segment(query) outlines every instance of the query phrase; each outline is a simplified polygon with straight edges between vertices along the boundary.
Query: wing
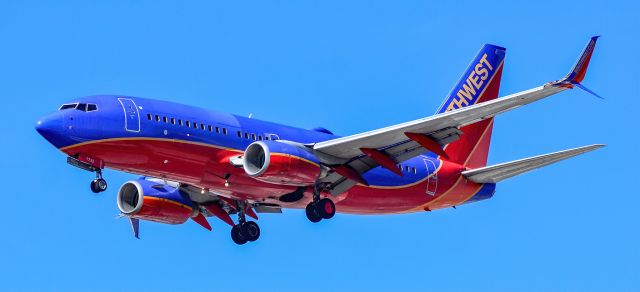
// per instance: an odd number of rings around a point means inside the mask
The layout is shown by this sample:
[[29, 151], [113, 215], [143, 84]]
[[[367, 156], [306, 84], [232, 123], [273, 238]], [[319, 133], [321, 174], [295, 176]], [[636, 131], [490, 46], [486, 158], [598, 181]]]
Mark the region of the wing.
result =
[[[447, 112], [430, 117], [355, 135], [317, 143], [312, 147], [316, 151], [346, 160], [345, 164], [334, 168], [336, 172], [322, 180], [332, 184], [332, 193], [336, 195], [341, 193], [358, 183], [367, 184], [360, 175], [378, 166], [384, 166], [388, 169], [394, 169], [396, 164], [430, 151], [442, 156], [446, 155], [440, 147], [457, 140], [463, 133], [458, 129], [464, 126], [493, 117], [499, 114], [533, 102], [568, 89], [556, 83], [547, 84], [536, 88], [501, 98], [467, 107]], [[378, 158], [367, 154], [362, 151], [376, 151]]]
[[323, 181], [332, 183], [332, 191], [334, 195], [341, 193], [357, 183], [367, 184], [360, 175], [377, 166], [382, 166], [392, 171], [395, 164], [430, 151], [442, 156], [446, 156], [441, 146], [457, 140], [463, 133], [460, 128], [495, 116], [499, 114], [531, 103], [572, 88], [576, 85], [581, 88], [579, 83], [584, 77], [597, 37], [593, 37], [590, 41], [576, 64], [565, 78], [528, 90], [500, 98], [448, 111], [429, 117], [371, 131], [317, 143], [313, 145], [313, 149], [318, 152], [343, 161], [342, 165], [334, 166], [335, 173], [327, 176]]
[[592, 151], [604, 146], [604, 145], [599, 144], [576, 148], [538, 156], [523, 159], [491, 166], [465, 171], [462, 174], [468, 179], [477, 183], [496, 183], [503, 180], [526, 172], [552, 164], [556, 162], [588, 152]]
[[396, 156], [403, 153], [407, 150], [420, 146], [419, 142], [410, 138], [411, 134], [422, 134], [441, 145], [455, 141], [461, 133], [458, 128], [490, 118], [502, 113], [544, 98], [568, 89], [555, 83], [550, 83], [545, 85], [498, 99], [451, 111], [425, 118], [359, 134], [344, 137], [317, 143], [313, 146], [314, 150], [342, 158], [352, 158], [363, 154], [360, 148], [369, 148], [384, 149], [391, 156]]

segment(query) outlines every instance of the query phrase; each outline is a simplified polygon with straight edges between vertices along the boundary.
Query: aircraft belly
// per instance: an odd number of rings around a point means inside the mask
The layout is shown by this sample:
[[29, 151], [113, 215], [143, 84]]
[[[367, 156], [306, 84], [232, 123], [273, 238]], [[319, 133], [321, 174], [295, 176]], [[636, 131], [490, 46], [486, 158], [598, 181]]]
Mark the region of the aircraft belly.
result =
[[[246, 199], [259, 200], [265, 198], [275, 198], [293, 191], [295, 187], [272, 184], [261, 182], [247, 176], [242, 168], [235, 168], [229, 163], [229, 158], [242, 154], [239, 150], [198, 143], [165, 139], [144, 138], [111, 139], [99, 140], [75, 145], [62, 149], [67, 155], [74, 155], [80, 153], [102, 159], [107, 167], [140, 175], [166, 179], [209, 189], [214, 193]], [[228, 174], [229, 187], [225, 187], [225, 178]]]
[[[64, 148], [64, 152], [70, 155], [80, 154], [102, 159], [107, 167], [140, 175], [166, 179], [205, 188], [216, 194], [236, 198], [279, 204], [287, 208], [304, 208], [312, 196], [309, 192], [305, 192], [304, 198], [298, 202], [284, 203], [277, 200], [280, 196], [294, 191], [295, 187], [262, 182], [247, 176], [242, 168], [234, 168], [228, 160], [242, 153], [238, 150], [213, 146], [206, 144], [165, 139], [145, 138], [116, 138], [83, 143]], [[386, 214], [428, 211], [462, 204], [480, 190], [481, 184], [473, 183], [461, 177], [459, 166], [444, 163], [439, 170], [436, 191], [431, 193], [432, 182], [427, 178], [409, 185], [393, 186], [371, 186], [357, 185], [346, 192], [334, 198], [338, 212], [358, 214]], [[228, 174], [229, 187], [225, 186], [225, 178]]]

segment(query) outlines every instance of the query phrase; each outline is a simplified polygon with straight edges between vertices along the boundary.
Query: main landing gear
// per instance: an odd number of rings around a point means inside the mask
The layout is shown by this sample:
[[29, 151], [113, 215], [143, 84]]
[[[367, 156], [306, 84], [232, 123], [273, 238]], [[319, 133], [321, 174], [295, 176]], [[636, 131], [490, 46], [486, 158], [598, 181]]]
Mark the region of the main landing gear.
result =
[[96, 173], [96, 179], [95, 179], [90, 183], [90, 187], [93, 193], [98, 193], [106, 191], [108, 186], [106, 180], [103, 179], [101, 170], [99, 169], [95, 171]]
[[248, 242], [252, 242], [257, 240], [260, 235], [260, 229], [257, 223], [253, 221], [246, 221], [245, 214], [244, 203], [242, 204], [238, 204], [238, 210], [240, 210], [238, 213], [238, 219], [239, 223], [233, 226], [231, 230], [231, 237], [234, 242], [239, 245], [242, 245]]
[[320, 199], [320, 191], [317, 186], [314, 186], [314, 190], [313, 201], [307, 205], [306, 210], [305, 208], [307, 218], [314, 223], [321, 221], [323, 219], [330, 219], [335, 215], [336, 209], [335, 205], [331, 199], [327, 198]]

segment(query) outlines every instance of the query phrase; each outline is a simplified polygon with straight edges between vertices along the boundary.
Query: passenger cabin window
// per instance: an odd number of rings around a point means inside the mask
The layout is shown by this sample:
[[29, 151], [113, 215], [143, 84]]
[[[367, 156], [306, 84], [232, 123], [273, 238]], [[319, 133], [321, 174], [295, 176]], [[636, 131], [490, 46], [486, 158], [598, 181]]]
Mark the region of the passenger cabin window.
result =
[[147, 114], [147, 116], [148, 120], [152, 120], [152, 115], [151, 114]]
[[159, 115], [155, 115], [155, 119], [158, 123], [160, 120], [160, 116]]
[[171, 124], [175, 125], [175, 120], [173, 117], [171, 118], [170, 119]]
[[197, 129], [198, 128], [198, 124], [195, 122], [193, 122], [193, 128]]
[[178, 119], [178, 123], [181, 127], [183, 124], [183, 123], [181, 119]]
[[226, 128], [223, 128], [223, 134], [226, 135], [228, 134], [226, 133], [228, 133]]
[[185, 123], [186, 127], [190, 127], [190, 122], [189, 121], [185, 121]]
[[219, 134], [220, 132], [220, 128], [219, 127], [215, 127], [215, 132]]
[[205, 128], [205, 125], [201, 123], [200, 126], [201, 130], [203, 130], [204, 132]]
[[208, 125], [208, 131], [210, 132], [214, 131], [212, 129], [212, 126], [210, 125]]
[[256, 138], [256, 135], [252, 133], [251, 136], [252, 140], [254, 140], [255, 142]]
[[163, 122], [166, 123], [168, 122], [168, 120], [166, 116], [163, 117]]
[[249, 139], [249, 135], [246, 131], [244, 134], [244, 138], [247, 139]]
[[239, 139], [240, 137], [241, 139], [242, 135], [241, 131], [237, 131], [237, 135]]

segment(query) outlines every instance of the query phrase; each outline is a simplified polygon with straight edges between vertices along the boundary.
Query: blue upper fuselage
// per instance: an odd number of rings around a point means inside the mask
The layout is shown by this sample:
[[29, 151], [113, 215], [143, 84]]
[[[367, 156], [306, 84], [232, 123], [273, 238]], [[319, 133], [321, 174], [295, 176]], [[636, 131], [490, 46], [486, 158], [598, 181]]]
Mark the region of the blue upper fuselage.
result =
[[[201, 143], [243, 151], [252, 143], [259, 140], [287, 140], [305, 144], [339, 138], [327, 131], [303, 129], [255, 119], [234, 115], [171, 102], [135, 97], [107, 95], [97, 95], [75, 99], [64, 104], [61, 109], [42, 118], [36, 126], [38, 132], [59, 149], [80, 143], [99, 140], [119, 138], [149, 138], [170, 139]], [[379, 166], [364, 174], [365, 179], [372, 185], [385, 186], [400, 186], [414, 183], [424, 178], [437, 169], [441, 162], [430, 152], [423, 156], [416, 157], [402, 163], [403, 176], [398, 176]]]
[[[79, 143], [102, 139], [136, 137], [150, 137], [174, 139], [211, 144], [222, 147], [243, 150], [253, 141], [251, 134], [264, 138], [269, 135], [270, 139], [290, 140], [302, 143], [312, 143], [336, 138], [337, 136], [314, 130], [308, 130], [234, 115], [171, 102], [135, 97], [104, 95], [97, 95], [75, 99], [64, 104], [95, 104], [98, 110], [86, 111], [73, 108], [63, 109], [42, 118], [35, 128], [58, 149]], [[122, 100], [131, 100], [139, 117], [139, 123], [135, 118], [128, 121], [123, 108], [129, 104], [122, 104]], [[250, 136], [245, 139], [245, 132]], [[241, 137], [237, 137], [240, 130]]]

